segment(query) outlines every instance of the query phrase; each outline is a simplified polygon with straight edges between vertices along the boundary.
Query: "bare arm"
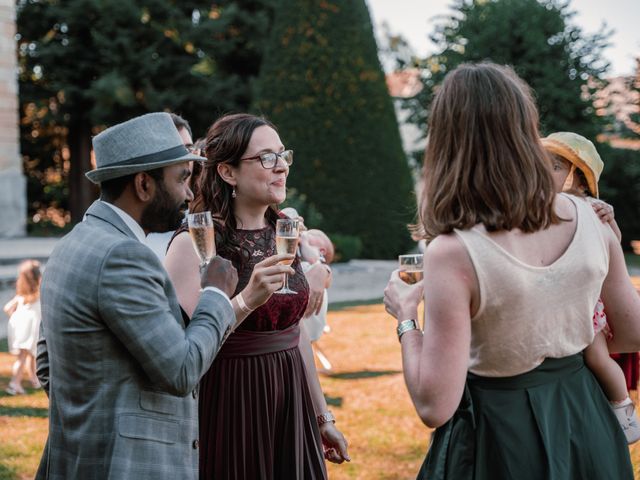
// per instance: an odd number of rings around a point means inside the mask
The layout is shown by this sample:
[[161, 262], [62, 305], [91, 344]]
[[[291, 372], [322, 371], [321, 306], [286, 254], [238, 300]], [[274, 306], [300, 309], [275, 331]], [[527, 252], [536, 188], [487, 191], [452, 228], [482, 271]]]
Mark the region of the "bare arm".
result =
[[[308, 383], [316, 416], [328, 411], [327, 410], [327, 405], [318, 377], [316, 369], [310, 340], [305, 328], [301, 324], [299, 347], [304, 364]], [[324, 446], [326, 451], [325, 455], [327, 459], [335, 463], [341, 463], [346, 460], [351, 461], [347, 451], [347, 442], [342, 433], [338, 431], [333, 422], [328, 422], [320, 425], [320, 430]]]
[[299, 347], [304, 363], [309, 385], [311, 395], [316, 415], [318, 415], [327, 411], [327, 405], [318, 378], [317, 370], [316, 370], [311, 343], [305, 328], [301, 324]]
[[309, 287], [309, 301], [303, 316], [306, 317], [320, 312], [322, 306], [325, 290], [330, 283], [331, 272], [329, 267], [321, 263], [315, 263], [308, 268], [304, 273]]
[[640, 350], [640, 297], [631, 283], [627, 270], [621, 246], [610, 229], [606, 229], [609, 249], [609, 271], [604, 281], [601, 294], [607, 316], [607, 320], [610, 324], [614, 333], [613, 339], [609, 342], [609, 351], [614, 352], [634, 352]]
[[619, 243], [622, 239], [622, 234], [620, 229], [615, 219], [611, 219], [608, 223]]
[[597, 199], [589, 198], [589, 202], [600, 220], [604, 223], [608, 224], [611, 229], [617, 238], [618, 242], [621, 242], [622, 234], [620, 229], [615, 220], [613, 207], [607, 203], [601, 200]]
[[[417, 330], [406, 332], [401, 338], [404, 376], [411, 399], [422, 421], [430, 427], [439, 427], [451, 418], [458, 406], [463, 393], [469, 359], [471, 328], [470, 324], [472, 296], [477, 288], [475, 273], [466, 252], [458, 239], [451, 234], [439, 237], [430, 244], [425, 253], [424, 261], [425, 277], [424, 283], [425, 321], [424, 336]], [[388, 311], [400, 321], [415, 318], [419, 301], [419, 285], [405, 285], [395, 272], [385, 292], [385, 303]]]
[[16, 310], [19, 302], [18, 297], [17, 295], [4, 305], [3, 310], [8, 316], [11, 316]]
[[199, 259], [192, 245], [191, 238], [187, 232], [183, 232], [176, 236], [168, 249], [167, 254], [164, 260], [164, 265], [174, 286], [180, 305], [189, 317], [191, 317], [198, 303], [200, 296], [200, 290]]

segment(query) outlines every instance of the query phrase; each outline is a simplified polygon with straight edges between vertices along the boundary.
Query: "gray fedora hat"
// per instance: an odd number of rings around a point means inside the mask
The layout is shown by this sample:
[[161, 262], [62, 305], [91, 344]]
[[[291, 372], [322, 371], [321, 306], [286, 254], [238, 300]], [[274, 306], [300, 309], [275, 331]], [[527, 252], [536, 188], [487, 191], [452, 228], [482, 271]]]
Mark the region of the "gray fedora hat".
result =
[[169, 114], [165, 113], [150, 113], [132, 119], [109, 128], [94, 137], [92, 141], [97, 168], [86, 173], [86, 177], [92, 182], [97, 184], [108, 180], [140, 172], [163, 167], [173, 164], [188, 161], [203, 161], [203, 158], [190, 153], [183, 144], [182, 140]]

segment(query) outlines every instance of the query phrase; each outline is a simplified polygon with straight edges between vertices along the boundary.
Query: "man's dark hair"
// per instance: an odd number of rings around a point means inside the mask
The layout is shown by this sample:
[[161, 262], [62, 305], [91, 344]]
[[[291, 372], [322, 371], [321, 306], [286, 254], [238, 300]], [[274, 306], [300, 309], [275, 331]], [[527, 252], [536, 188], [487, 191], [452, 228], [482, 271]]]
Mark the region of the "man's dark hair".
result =
[[176, 128], [176, 129], [180, 130], [182, 128], [186, 129], [189, 134], [191, 137], [193, 136], [191, 128], [187, 120], [186, 120], [182, 117], [181, 116], [174, 113], [169, 113], [174, 124]]
[[[101, 182], [100, 186], [101, 194], [101, 199], [110, 203], [114, 202], [120, 197], [127, 186], [134, 178], [137, 173], [136, 173]], [[164, 178], [164, 168], [156, 168], [145, 172], [157, 182], [163, 182]]]

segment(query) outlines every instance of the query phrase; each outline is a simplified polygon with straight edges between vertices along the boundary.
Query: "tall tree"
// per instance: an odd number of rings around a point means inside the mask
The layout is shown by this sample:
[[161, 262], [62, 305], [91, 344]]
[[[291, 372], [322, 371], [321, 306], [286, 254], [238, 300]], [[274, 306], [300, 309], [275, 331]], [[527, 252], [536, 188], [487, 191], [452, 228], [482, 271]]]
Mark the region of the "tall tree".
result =
[[406, 225], [415, 209], [411, 176], [402, 147], [393, 107], [387, 91], [368, 12], [364, 0], [281, 0], [276, 11], [271, 39], [266, 47], [257, 90], [256, 108], [265, 113], [278, 127], [284, 143], [295, 150], [295, 161], [291, 171], [289, 183], [307, 196], [322, 214], [323, 228], [329, 233], [357, 236], [362, 242], [364, 255], [371, 258], [390, 257], [402, 252], [409, 243]]
[[629, 77], [628, 82], [628, 86], [630, 94], [629, 99], [633, 106], [633, 110], [629, 114], [628, 120], [625, 123], [625, 127], [623, 132], [623, 136], [640, 142], [640, 57], [636, 57], [636, 70], [634, 75]]
[[[57, 134], [70, 161], [68, 176], [72, 221], [79, 220], [94, 194], [84, 174], [90, 167], [91, 136], [104, 127], [150, 111], [170, 110], [182, 113], [200, 134], [221, 112], [248, 108], [251, 100], [251, 82], [259, 70], [263, 39], [267, 34], [271, 15], [270, 0], [222, 1], [215, 3], [203, 0], [173, 1], [149, 0], [18, 0], [18, 18], [21, 100], [23, 108], [23, 151], [36, 156], [26, 158], [41, 170], [57, 165], [46, 152], [32, 148], [33, 138], [39, 137], [44, 124], [58, 126]], [[28, 107], [39, 112], [40, 117], [28, 114]]]
[[411, 120], [426, 132], [427, 106], [430, 102], [435, 88], [447, 73], [463, 62], [477, 62], [487, 60], [502, 64], [510, 64], [535, 92], [540, 113], [543, 132], [562, 131], [575, 131], [594, 140], [601, 129], [603, 120], [597, 116], [593, 104], [595, 92], [604, 82], [603, 75], [608, 67], [601, 54], [611, 33], [603, 26], [596, 34], [587, 34], [570, 22], [573, 14], [569, 9], [568, 1], [544, 0], [456, 0], [452, 8], [454, 12], [437, 26], [431, 38], [439, 47], [438, 53], [418, 61], [425, 87], [418, 97], [408, 103], [413, 110]]

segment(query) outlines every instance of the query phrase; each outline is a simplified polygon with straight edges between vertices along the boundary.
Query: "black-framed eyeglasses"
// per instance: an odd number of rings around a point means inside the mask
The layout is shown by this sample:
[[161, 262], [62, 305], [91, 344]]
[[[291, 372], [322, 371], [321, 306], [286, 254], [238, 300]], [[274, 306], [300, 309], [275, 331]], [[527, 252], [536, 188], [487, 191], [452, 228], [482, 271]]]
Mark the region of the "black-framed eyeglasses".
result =
[[278, 158], [282, 158], [286, 165], [288, 166], [292, 165], [293, 161], [293, 150], [287, 150], [278, 153], [274, 152], [270, 152], [250, 157], [242, 158], [241, 157], [240, 161], [251, 160], [259, 160], [263, 168], [268, 169], [272, 169], [276, 166], [278, 162]]

